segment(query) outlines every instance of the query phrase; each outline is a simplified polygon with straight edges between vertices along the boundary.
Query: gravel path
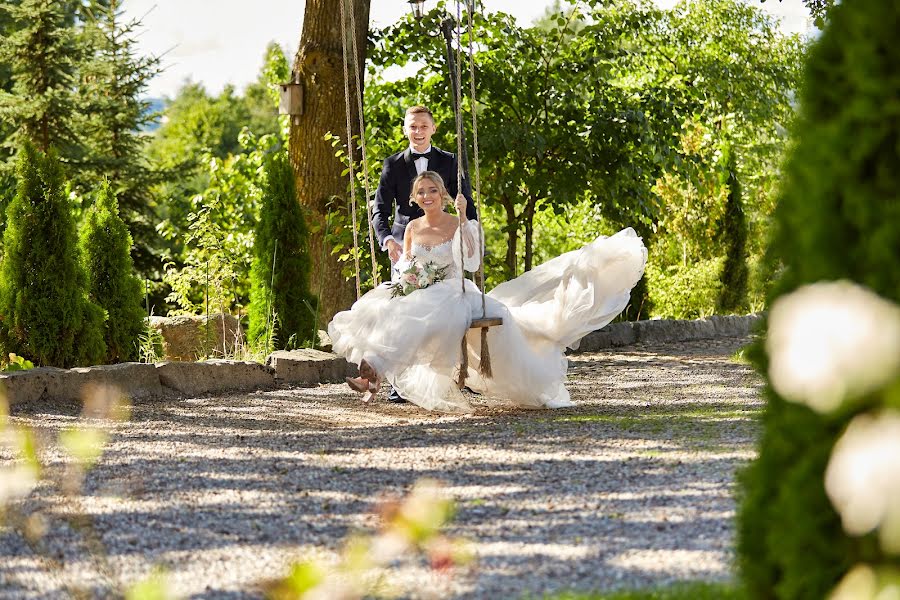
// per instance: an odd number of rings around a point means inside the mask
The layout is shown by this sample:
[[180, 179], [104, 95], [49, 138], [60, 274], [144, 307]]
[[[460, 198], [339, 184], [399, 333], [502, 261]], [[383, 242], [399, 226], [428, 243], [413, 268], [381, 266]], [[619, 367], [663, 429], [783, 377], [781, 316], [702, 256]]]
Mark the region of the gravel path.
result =
[[[576, 407], [553, 411], [504, 410], [482, 406], [471, 416], [429, 414], [411, 405], [363, 405], [344, 386], [336, 385], [136, 405], [130, 421], [117, 425], [100, 463], [86, 476], [85, 495], [75, 501], [62, 499], [48, 486], [36, 490], [21, 509], [47, 516], [48, 531], [40, 542], [27, 542], [16, 532], [0, 527], [0, 598], [109, 597], [159, 566], [166, 568], [172, 592], [194, 598], [259, 598], [259, 581], [281, 575], [292, 560], [312, 556], [334, 561], [346, 535], [376, 526], [371, 507], [383, 492], [405, 492], [419, 477], [439, 478], [457, 502], [458, 514], [449, 532], [472, 541], [478, 558], [474, 566], [448, 574], [434, 573], [418, 563], [397, 565], [386, 578], [402, 598], [516, 598], [565, 590], [598, 590], [659, 585], [682, 579], [722, 580], [731, 578], [735, 471], [752, 457], [760, 407], [760, 380], [749, 367], [730, 358], [745, 338], [632, 348], [570, 357], [570, 388]], [[16, 405], [12, 419], [50, 436], [75, 421], [79, 407], [72, 405]]]

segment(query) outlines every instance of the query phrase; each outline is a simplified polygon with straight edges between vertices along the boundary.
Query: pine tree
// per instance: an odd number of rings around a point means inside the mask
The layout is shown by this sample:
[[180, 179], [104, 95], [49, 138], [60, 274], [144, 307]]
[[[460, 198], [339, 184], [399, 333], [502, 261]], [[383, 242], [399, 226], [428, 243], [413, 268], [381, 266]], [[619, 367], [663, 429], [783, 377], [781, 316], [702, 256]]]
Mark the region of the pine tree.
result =
[[4, 356], [12, 352], [31, 360], [36, 364], [63, 367], [93, 364], [102, 361], [105, 353], [103, 338], [104, 310], [88, 300], [85, 274], [79, 260], [76, 230], [68, 198], [64, 193], [62, 168], [56, 156], [43, 154], [26, 141], [19, 155], [17, 167], [17, 193], [7, 210], [7, 227], [3, 237], [4, 254], [0, 268], [0, 349]]
[[14, 131], [3, 141], [4, 159], [0, 162], [10, 169], [13, 155], [23, 139], [27, 139], [44, 153], [54, 148], [65, 161], [78, 156], [78, 142], [73, 122], [76, 111], [75, 89], [75, 72], [82, 53], [77, 34], [65, 5], [57, 0], [22, 0], [0, 4], [0, 10], [6, 13], [14, 23], [8, 35], [0, 39], [0, 62], [7, 64], [12, 74], [13, 84], [11, 92], [0, 91], [0, 119]]
[[85, 158], [74, 178], [80, 190], [91, 190], [100, 179], [107, 178], [119, 203], [121, 214], [134, 240], [132, 256], [139, 272], [148, 278], [158, 279], [160, 264], [154, 209], [157, 203], [153, 192], [154, 186], [171, 175], [171, 171], [156, 168], [149, 163], [144, 149], [149, 139], [140, 130], [157, 117], [149, 109], [149, 103], [141, 98], [150, 80], [160, 72], [160, 58], [138, 55], [136, 37], [141, 25], [138, 20], [124, 21], [117, 0], [110, 0], [106, 6], [95, 4], [85, 25], [83, 36], [92, 56], [81, 66], [79, 98], [83, 118], [79, 125], [86, 148]]
[[292, 170], [285, 152], [281, 151], [271, 155], [266, 164], [266, 173], [254, 248], [254, 259], [251, 270], [251, 292], [249, 338], [252, 344], [265, 344], [267, 349], [300, 347], [315, 337], [315, 299], [309, 292], [310, 259], [308, 249], [308, 231], [296, 196]]
[[720, 278], [722, 285], [717, 302], [717, 310], [719, 314], [740, 312], [746, 308], [746, 300], [748, 277], [748, 269], [746, 260], [747, 226], [741, 198], [741, 187], [737, 175], [737, 161], [731, 149], [727, 149], [724, 156], [725, 170], [725, 183], [729, 189], [720, 229], [725, 247], [725, 261]]
[[[800, 97], [801, 113], [795, 128], [796, 144], [785, 166], [783, 187], [774, 216], [774, 233], [767, 259], [778, 276], [772, 300], [816, 281], [850, 280], [865, 286], [889, 301], [900, 302], [900, 177], [900, 120], [896, 119], [900, 85], [900, 48], [895, 39], [900, 27], [900, 4], [892, 0], [856, 0], [835, 5], [828, 24], [810, 52]], [[738, 558], [750, 598], [824, 599], [854, 562], [897, 565], [897, 555], [887, 555], [872, 536], [848, 536], [824, 489], [824, 474], [833, 446], [848, 423], [874, 399], [863, 399], [834, 413], [822, 414], [782, 398], [769, 384], [758, 457], [742, 475], [741, 503], [738, 518]], [[768, 358], [761, 343], [755, 348], [755, 365], [760, 374], [768, 374]]]
[[104, 182], [91, 209], [87, 213], [80, 237], [81, 254], [88, 281], [89, 297], [108, 313], [105, 329], [106, 363], [137, 360], [139, 337], [144, 329], [144, 316], [142, 306], [141, 282], [134, 274], [130, 250], [133, 242], [125, 222], [119, 217], [117, 200], [108, 182]]

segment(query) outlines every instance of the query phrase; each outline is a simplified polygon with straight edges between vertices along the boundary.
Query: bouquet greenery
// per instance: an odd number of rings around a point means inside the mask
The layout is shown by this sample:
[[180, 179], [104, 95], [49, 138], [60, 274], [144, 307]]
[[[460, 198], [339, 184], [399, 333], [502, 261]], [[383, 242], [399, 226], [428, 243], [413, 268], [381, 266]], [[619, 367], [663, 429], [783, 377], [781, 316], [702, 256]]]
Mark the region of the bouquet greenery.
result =
[[425, 288], [444, 279], [448, 271], [449, 265], [439, 267], [433, 262], [422, 263], [417, 261], [415, 257], [410, 257], [409, 263], [401, 273], [398, 281], [390, 285], [393, 297], [405, 296], [416, 290]]

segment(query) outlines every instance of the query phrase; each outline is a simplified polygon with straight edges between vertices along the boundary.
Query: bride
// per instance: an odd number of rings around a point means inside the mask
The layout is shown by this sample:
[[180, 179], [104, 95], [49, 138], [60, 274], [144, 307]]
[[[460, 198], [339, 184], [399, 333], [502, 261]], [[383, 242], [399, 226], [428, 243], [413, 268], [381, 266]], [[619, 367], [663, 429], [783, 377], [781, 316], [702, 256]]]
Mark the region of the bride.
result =
[[[466, 198], [460, 194], [454, 202], [459, 219], [443, 210], [451, 200], [439, 174], [426, 170], [413, 181], [411, 200], [423, 208], [424, 216], [410, 222], [406, 229], [403, 254], [398, 264], [401, 282], [384, 283], [362, 296], [349, 310], [337, 314], [327, 328], [334, 351], [359, 366], [360, 376], [347, 379], [352, 389], [366, 393], [365, 400], [373, 398], [386, 379], [402, 397], [426, 409], [453, 412], [471, 412], [472, 407], [457, 386], [461, 340], [467, 333], [468, 365], [479, 365], [479, 331], [469, 332], [470, 320], [482, 316], [481, 292], [471, 280], [462, 278], [463, 270], [477, 272], [482, 254], [482, 232], [479, 222], [465, 218]], [[648, 252], [630, 227], [610, 237], [602, 236], [582, 248], [559, 256], [492, 290], [486, 297], [485, 316], [502, 318], [502, 325], [490, 328], [487, 341], [491, 356], [492, 378], [483, 378], [473, 366], [467, 370], [466, 384], [488, 401], [528, 408], [558, 408], [572, 405], [564, 385], [567, 370], [566, 347], [577, 348], [581, 337], [609, 323], [627, 304], [631, 290], [643, 274]], [[438, 274], [431, 286], [421, 287], [422, 270]]]

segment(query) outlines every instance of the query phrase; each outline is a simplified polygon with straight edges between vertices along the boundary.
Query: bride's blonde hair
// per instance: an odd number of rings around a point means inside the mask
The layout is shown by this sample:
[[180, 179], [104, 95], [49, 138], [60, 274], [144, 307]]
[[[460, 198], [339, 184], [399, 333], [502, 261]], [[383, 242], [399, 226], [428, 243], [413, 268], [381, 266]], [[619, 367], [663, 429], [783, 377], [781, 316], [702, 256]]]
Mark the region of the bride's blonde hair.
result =
[[419, 184], [422, 180], [428, 179], [438, 187], [441, 196], [444, 202], [444, 206], [448, 205], [453, 200], [448, 191], [440, 174], [434, 171], [425, 170], [415, 178], [412, 184], [410, 198], [410, 202], [418, 205], [415, 199], [415, 195]]

